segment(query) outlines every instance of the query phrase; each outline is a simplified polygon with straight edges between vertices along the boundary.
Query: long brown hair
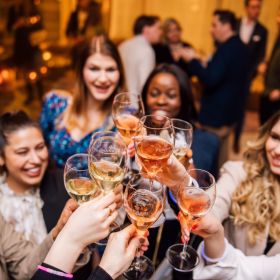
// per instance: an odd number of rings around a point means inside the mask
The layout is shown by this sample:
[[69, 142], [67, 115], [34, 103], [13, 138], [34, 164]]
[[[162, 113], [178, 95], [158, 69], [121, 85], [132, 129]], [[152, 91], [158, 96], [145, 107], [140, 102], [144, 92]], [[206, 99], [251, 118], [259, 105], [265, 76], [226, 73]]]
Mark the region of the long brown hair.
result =
[[95, 53], [99, 53], [104, 55], [109, 56], [116, 62], [120, 76], [119, 81], [112, 95], [105, 101], [103, 105], [103, 109], [105, 110], [111, 107], [115, 94], [124, 88], [124, 73], [122, 64], [120, 56], [116, 47], [106, 36], [102, 35], [103, 36], [95, 36], [89, 41], [84, 42], [79, 49], [79, 58], [75, 66], [77, 79], [76, 89], [75, 90], [72, 97], [72, 101], [63, 115], [63, 125], [66, 125], [70, 127], [78, 127], [83, 131], [88, 123], [86, 112], [86, 108], [89, 96], [87, 87], [84, 81], [83, 76], [83, 71], [87, 58]]
[[269, 227], [269, 235], [275, 240], [280, 240], [280, 176], [272, 173], [267, 159], [265, 145], [270, 136], [271, 131], [274, 126], [280, 119], [280, 111], [279, 111], [269, 119], [260, 130], [257, 140], [253, 142], [249, 143], [247, 151], [244, 154], [244, 168], [247, 174], [246, 180], [242, 182], [233, 194], [232, 199], [231, 212], [234, 216], [234, 220], [237, 225], [248, 225], [248, 239], [251, 244], [255, 244], [258, 238], [263, 236]]

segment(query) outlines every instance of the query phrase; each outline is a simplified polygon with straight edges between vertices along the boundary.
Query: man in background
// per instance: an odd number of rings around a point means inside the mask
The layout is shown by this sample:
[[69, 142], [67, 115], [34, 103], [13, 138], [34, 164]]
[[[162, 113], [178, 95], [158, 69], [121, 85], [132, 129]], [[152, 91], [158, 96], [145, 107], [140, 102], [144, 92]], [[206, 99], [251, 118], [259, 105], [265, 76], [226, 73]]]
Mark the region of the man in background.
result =
[[156, 16], [150, 16], [142, 15], [136, 19], [133, 30], [135, 36], [132, 38], [123, 42], [119, 47], [119, 50], [124, 67], [125, 71], [126, 78], [128, 90], [140, 94], [143, 86], [147, 78], [155, 66], [155, 54], [151, 44], [159, 43], [162, 32], [161, 30], [160, 19]]
[[[247, 95], [249, 95], [250, 85], [252, 81], [255, 77], [257, 73], [258, 67], [262, 62], [264, 62], [266, 50], [268, 33], [267, 30], [258, 20], [261, 12], [262, 0], [244, 0], [245, 10], [245, 16], [238, 20], [237, 30], [240, 38], [243, 42], [248, 47], [249, 53], [249, 63], [250, 79], [248, 85], [248, 90]], [[235, 129], [235, 133], [234, 137], [233, 148], [234, 152], [238, 153], [240, 149], [239, 141], [243, 126], [244, 120], [245, 110], [240, 119], [237, 123]]]
[[213, 15], [211, 30], [211, 34], [217, 47], [206, 67], [202, 63], [193, 49], [185, 48], [182, 52], [182, 58], [189, 62], [189, 69], [192, 74], [196, 75], [205, 87], [202, 93], [201, 104], [199, 115], [199, 120], [201, 127], [218, 135], [221, 140], [219, 163], [220, 167], [228, 158], [228, 141], [230, 133], [240, 117], [240, 112], [244, 110], [246, 93], [246, 89], [248, 82], [248, 51], [246, 47], [235, 32], [237, 21], [235, 16], [231, 11], [225, 10], [216, 10]]

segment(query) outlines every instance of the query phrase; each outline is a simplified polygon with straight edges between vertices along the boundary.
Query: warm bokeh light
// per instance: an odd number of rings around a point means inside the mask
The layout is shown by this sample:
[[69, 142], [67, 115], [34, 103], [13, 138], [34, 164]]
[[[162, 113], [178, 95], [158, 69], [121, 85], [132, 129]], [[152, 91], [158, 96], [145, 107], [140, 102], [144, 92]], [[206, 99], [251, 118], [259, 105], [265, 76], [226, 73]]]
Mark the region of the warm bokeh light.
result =
[[52, 56], [51, 52], [47, 51], [44, 51], [42, 55], [44, 61], [47, 61], [51, 59], [52, 57]]
[[48, 68], [46, 66], [42, 66], [40, 69], [40, 73], [43, 75], [44, 75], [48, 72]]
[[35, 71], [31, 71], [33, 72], [30, 72], [28, 76], [31, 81], [35, 81], [36, 80], [38, 76], [36, 72]]

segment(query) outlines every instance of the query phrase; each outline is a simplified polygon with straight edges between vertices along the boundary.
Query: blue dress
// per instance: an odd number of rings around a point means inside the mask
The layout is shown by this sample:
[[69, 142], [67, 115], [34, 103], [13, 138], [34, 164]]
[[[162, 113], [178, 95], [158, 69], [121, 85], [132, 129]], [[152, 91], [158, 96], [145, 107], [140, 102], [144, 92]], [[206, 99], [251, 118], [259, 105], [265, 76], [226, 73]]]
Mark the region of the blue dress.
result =
[[62, 114], [67, 107], [68, 103], [68, 98], [64, 96], [59, 95], [54, 92], [47, 95], [44, 102], [40, 118], [40, 125], [42, 129], [45, 140], [49, 147], [50, 156], [55, 162], [57, 167], [64, 167], [65, 163], [68, 158], [74, 154], [79, 153], [87, 153], [92, 134], [99, 131], [110, 130], [115, 130], [112, 122], [111, 115], [108, 115], [101, 127], [96, 129], [85, 136], [79, 141], [75, 141], [65, 127], [58, 127], [59, 122]]

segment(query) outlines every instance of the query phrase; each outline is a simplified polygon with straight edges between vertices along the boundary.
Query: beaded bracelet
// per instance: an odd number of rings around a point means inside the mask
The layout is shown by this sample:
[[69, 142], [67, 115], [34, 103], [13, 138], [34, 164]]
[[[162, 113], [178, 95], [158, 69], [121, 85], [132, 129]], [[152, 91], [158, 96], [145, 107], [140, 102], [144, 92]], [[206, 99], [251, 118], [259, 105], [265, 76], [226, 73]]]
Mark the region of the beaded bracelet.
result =
[[73, 275], [71, 274], [66, 273], [59, 271], [54, 270], [49, 268], [47, 268], [41, 265], [38, 265], [37, 269], [38, 267], [38, 269], [48, 273], [60, 276], [65, 278], [72, 279], [73, 277]]

